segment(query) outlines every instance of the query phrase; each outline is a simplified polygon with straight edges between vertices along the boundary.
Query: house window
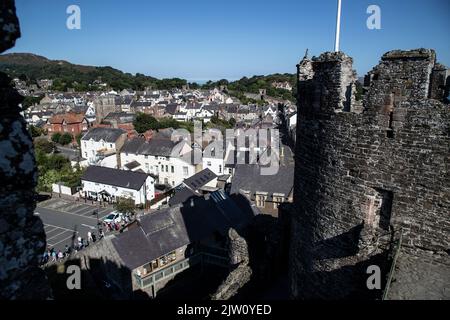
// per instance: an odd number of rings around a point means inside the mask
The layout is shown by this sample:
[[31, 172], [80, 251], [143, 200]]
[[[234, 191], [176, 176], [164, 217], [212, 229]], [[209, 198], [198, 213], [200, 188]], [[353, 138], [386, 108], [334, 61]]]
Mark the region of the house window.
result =
[[222, 165], [219, 165], [219, 173], [222, 173]]
[[211, 162], [209, 160], [207, 163], [207, 166], [211, 166]]
[[168, 165], [166, 165], [165, 168], [166, 172], [168, 172]]
[[165, 178], [164, 180], [164, 184], [167, 185], [168, 185], [168, 178]]
[[161, 172], [164, 172], [164, 165], [161, 165]]
[[113, 144], [110, 144], [110, 148], [113, 148]]
[[171, 166], [171, 173], [174, 173], [174, 166]]
[[185, 166], [183, 168], [183, 174], [184, 176], [188, 176], [188, 168], [189, 167]]

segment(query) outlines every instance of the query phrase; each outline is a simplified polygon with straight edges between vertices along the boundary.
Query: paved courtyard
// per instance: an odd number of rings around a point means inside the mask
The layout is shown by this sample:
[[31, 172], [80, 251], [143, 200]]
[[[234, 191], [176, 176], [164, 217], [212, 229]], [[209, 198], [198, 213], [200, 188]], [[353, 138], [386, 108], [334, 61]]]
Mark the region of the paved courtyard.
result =
[[98, 210], [98, 216], [100, 220], [114, 210], [110, 207], [106, 208], [93, 205], [89, 202], [84, 204], [84, 201], [72, 201], [59, 198], [53, 198], [38, 204], [34, 213], [42, 219], [47, 238], [47, 245], [58, 250], [64, 250], [65, 245], [72, 245], [74, 239], [80, 236], [87, 239], [87, 233], [90, 232], [97, 235], [97, 216], [93, 214], [94, 210]]

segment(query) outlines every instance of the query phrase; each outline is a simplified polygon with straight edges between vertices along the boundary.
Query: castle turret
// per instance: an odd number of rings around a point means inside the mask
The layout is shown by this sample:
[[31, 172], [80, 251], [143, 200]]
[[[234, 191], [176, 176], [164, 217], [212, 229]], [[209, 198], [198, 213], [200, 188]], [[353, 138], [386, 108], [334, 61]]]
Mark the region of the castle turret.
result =
[[[372, 70], [366, 78], [366, 91], [361, 108], [354, 108], [354, 86], [356, 75], [352, 68], [352, 59], [342, 53], [324, 53], [319, 58], [303, 59], [298, 66], [298, 109], [293, 221], [292, 225], [290, 263], [291, 294], [295, 298], [381, 298], [392, 263], [390, 259], [401, 237], [402, 243], [397, 265], [402, 277], [389, 291], [393, 298], [417, 294], [406, 288], [420, 280], [430, 292], [444, 292], [443, 274], [450, 274], [448, 253], [450, 222], [447, 215], [450, 211], [448, 169], [448, 152], [450, 145], [448, 130], [450, 115], [448, 106], [438, 101], [441, 96], [443, 68], [436, 68], [434, 50], [419, 49], [410, 51], [391, 51], [384, 55], [379, 65]], [[366, 284], [368, 265], [379, 265], [383, 281], [381, 290], [369, 290]], [[431, 272], [433, 266], [439, 265], [439, 272]], [[419, 262], [423, 262], [420, 268], [411, 268]], [[438, 284], [433, 289], [429, 283]]]

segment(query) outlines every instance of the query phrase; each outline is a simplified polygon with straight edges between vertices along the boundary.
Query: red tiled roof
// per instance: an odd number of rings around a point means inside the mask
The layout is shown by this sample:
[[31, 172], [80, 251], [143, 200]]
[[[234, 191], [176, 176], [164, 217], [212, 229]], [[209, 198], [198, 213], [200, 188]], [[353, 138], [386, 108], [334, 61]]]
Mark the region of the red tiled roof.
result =
[[67, 113], [63, 114], [58, 114], [53, 116], [50, 121], [51, 124], [60, 124], [64, 122], [64, 121], [68, 124], [81, 123], [84, 119], [85, 118], [84, 114], [70, 113]]

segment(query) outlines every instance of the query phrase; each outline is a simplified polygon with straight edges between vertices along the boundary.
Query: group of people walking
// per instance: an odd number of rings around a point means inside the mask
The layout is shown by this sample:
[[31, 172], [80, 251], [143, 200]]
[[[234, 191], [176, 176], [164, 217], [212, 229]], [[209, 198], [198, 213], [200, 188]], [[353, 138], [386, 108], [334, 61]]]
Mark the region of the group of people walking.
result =
[[73, 253], [76, 253], [84, 248], [89, 246], [91, 242], [92, 244], [104, 237], [103, 229], [100, 229], [98, 236], [96, 234], [89, 231], [87, 234], [87, 239], [83, 238], [79, 235], [72, 245], [73, 246], [65, 245], [64, 251], [58, 250], [49, 246], [42, 256], [41, 263], [43, 265], [49, 262], [54, 262], [61, 261], [68, 257]]

